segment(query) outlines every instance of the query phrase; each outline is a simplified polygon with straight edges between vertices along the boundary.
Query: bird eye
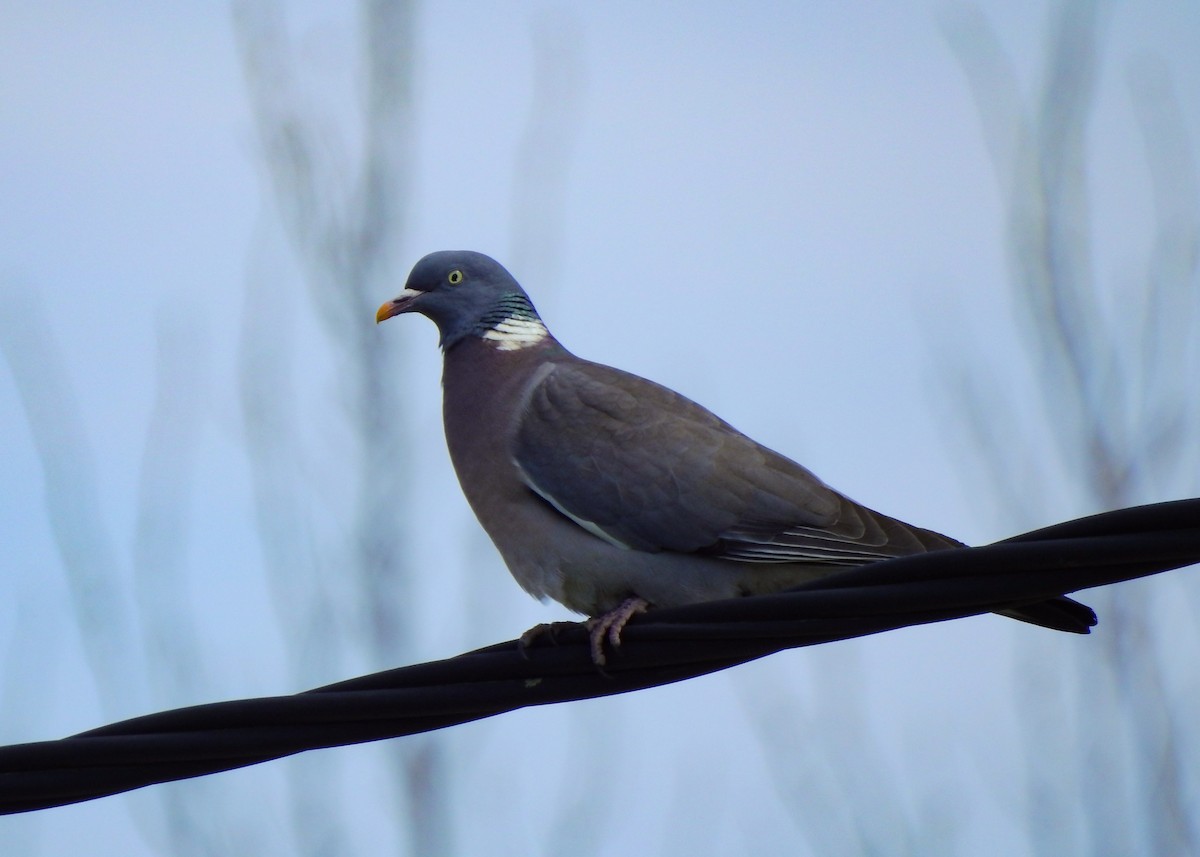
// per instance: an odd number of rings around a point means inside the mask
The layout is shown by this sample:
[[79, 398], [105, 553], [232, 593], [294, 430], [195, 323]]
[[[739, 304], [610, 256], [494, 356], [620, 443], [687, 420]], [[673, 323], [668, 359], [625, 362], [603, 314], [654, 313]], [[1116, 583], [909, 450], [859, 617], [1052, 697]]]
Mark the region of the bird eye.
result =
[[447, 279], [450, 285], [458, 285], [463, 281], [464, 277], [463, 272], [460, 270], [454, 269], [448, 275]]

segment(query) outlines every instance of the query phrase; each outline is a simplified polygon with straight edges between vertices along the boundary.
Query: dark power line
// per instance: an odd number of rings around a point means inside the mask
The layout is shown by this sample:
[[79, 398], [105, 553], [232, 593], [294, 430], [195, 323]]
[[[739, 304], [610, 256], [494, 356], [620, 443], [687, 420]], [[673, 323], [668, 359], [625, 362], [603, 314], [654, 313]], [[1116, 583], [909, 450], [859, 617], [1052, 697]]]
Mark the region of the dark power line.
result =
[[889, 560], [851, 570], [783, 593], [650, 611], [625, 627], [622, 645], [602, 672], [591, 663], [586, 632], [576, 623], [562, 623], [523, 653], [513, 640], [444, 660], [384, 671], [298, 694], [199, 705], [130, 719], [59, 740], [0, 747], [0, 813], [23, 812], [92, 799], [155, 784], [242, 767], [310, 750], [415, 734], [484, 718], [519, 708], [622, 693], [699, 676], [785, 650], [998, 610], [1084, 589], [1150, 575], [1200, 562], [1200, 498], [1121, 510], [1057, 525], [984, 547], [958, 549]]

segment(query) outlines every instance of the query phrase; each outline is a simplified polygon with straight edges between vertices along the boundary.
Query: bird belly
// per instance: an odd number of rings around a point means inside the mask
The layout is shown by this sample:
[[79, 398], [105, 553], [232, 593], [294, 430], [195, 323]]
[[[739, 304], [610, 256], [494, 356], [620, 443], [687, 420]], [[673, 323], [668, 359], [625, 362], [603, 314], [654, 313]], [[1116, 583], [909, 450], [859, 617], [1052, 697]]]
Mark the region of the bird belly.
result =
[[632, 596], [643, 598], [654, 607], [668, 607], [777, 591], [826, 575], [833, 569], [800, 564], [747, 563], [671, 551], [651, 552], [621, 548], [584, 530], [548, 505], [522, 504], [505, 523], [495, 527], [485, 526], [517, 582], [535, 597], [552, 599], [576, 612], [593, 616], [610, 611]]

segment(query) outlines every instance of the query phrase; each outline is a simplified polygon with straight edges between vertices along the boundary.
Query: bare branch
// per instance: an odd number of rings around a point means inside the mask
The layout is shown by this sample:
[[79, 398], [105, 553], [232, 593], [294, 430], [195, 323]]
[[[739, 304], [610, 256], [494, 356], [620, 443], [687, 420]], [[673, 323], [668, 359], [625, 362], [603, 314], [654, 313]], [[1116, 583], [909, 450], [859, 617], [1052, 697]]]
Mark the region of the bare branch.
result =
[[65, 572], [75, 616], [103, 710], [111, 714], [135, 709], [147, 696], [140, 678], [144, 673], [130, 664], [135, 647], [132, 617], [118, 555], [103, 521], [93, 459], [67, 371], [35, 291], [4, 280], [0, 304], [0, 349], [9, 364], [43, 471], [46, 513]]
[[[1200, 231], [1194, 160], [1166, 72], [1150, 62], [1136, 67], [1132, 80], [1139, 123], [1144, 130], [1156, 204], [1157, 231], [1146, 283], [1135, 284], [1113, 302], [1116, 314], [1108, 314], [1094, 270], [1087, 182], [1087, 128], [1099, 78], [1099, 47], [1106, 4], [1085, 0], [1065, 0], [1054, 10], [1047, 68], [1036, 107], [1028, 116], [1012, 114], [1015, 84], [981, 15], [964, 12], [947, 31], [972, 84], [993, 159], [1009, 152], [1014, 161], [996, 168], [1008, 200], [1012, 283], [1041, 396], [1044, 422], [1057, 445], [1065, 473], [1093, 508], [1112, 508], [1134, 502], [1152, 486], [1195, 484], [1199, 458], [1192, 439], [1200, 432], [1195, 390], [1196, 269]], [[1199, 834], [1185, 823], [1188, 769], [1175, 754], [1185, 741], [1170, 711], [1182, 701], [1172, 694], [1153, 642], [1157, 632], [1146, 590], [1134, 586], [1119, 599], [1102, 594], [1099, 607], [1107, 614], [1104, 667], [1090, 660], [1080, 665], [1080, 684], [1089, 694], [1075, 698], [1082, 744], [1077, 755], [1089, 852], [1120, 854], [1147, 849], [1159, 854], [1195, 850]], [[1030, 754], [1031, 789], [1039, 790], [1041, 806], [1075, 806], [1077, 797], [1045, 794], [1044, 755]], [[993, 473], [1015, 469], [1008, 445], [983, 444]], [[1037, 492], [1047, 466], [1023, 469], [1027, 492]], [[1160, 705], [1125, 705], [1124, 700], [1149, 698], [1153, 693], [1168, 701]], [[1014, 124], [1015, 147], [999, 146], [1006, 122]], [[978, 436], [979, 406], [967, 401]], [[1000, 90], [998, 111], [988, 99]]]

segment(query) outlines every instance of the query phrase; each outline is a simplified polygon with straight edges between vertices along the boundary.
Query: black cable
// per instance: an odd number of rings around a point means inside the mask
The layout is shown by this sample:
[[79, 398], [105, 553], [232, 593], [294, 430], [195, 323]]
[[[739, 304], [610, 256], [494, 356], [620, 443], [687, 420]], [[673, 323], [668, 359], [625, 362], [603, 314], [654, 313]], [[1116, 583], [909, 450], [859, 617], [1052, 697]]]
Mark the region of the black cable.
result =
[[1200, 562], [1200, 498], [1117, 511], [1061, 524], [984, 547], [956, 549], [890, 560], [851, 570], [784, 593], [651, 611], [634, 619], [623, 632], [623, 644], [602, 673], [591, 663], [586, 632], [577, 624], [567, 624], [523, 654], [513, 640], [444, 660], [384, 671], [298, 694], [200, 705], [138, 717], [59, 740], [0, 747], [0, 814], [27, 811], [82, 801], [154, 784], [242, 767], [309, 750], [408, 735], [484, 718], [522, 707], [610, 695], [673, 682], [720, 670], [782, 650], [1003, 609], [1092, 587], [1148, 575]]

